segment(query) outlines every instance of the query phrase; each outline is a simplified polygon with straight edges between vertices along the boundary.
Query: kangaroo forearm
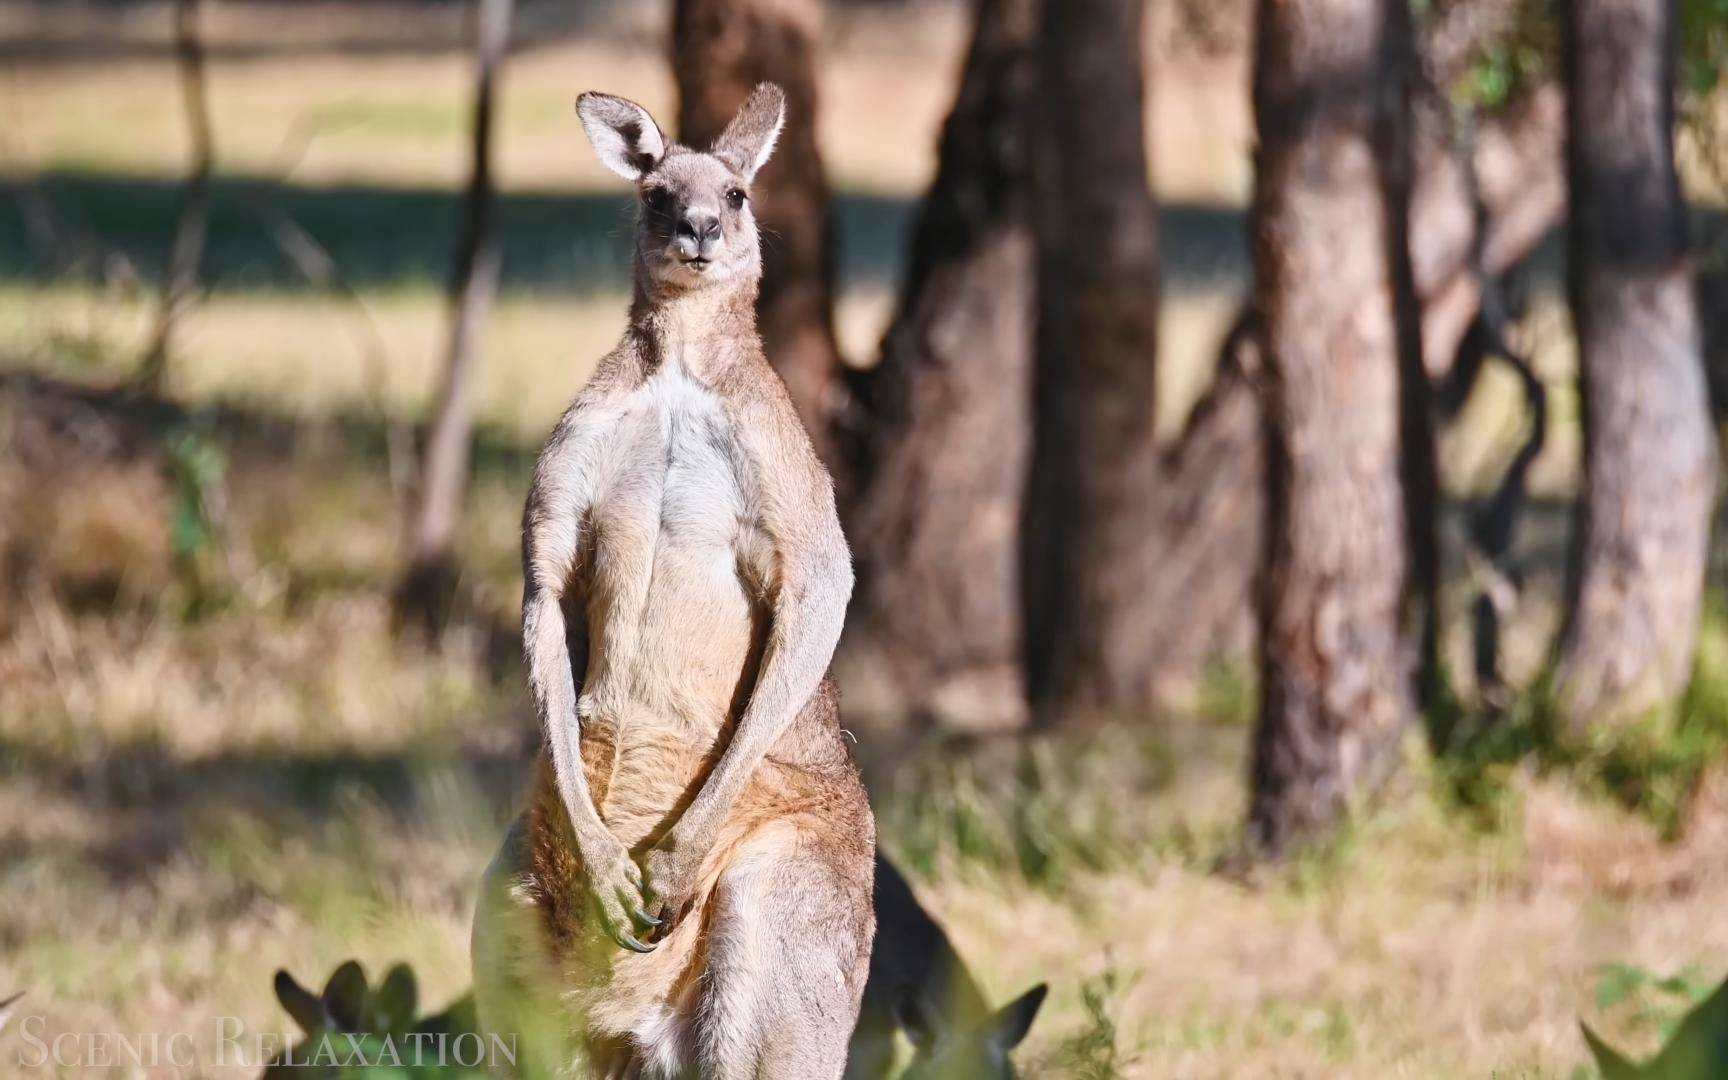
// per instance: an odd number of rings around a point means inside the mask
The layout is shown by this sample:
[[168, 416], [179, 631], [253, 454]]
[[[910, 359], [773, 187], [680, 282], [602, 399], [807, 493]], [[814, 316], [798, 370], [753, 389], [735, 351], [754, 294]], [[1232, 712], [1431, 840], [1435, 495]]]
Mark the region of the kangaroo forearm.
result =
[[700, 847], [712, 841], [736, 801], [770, 751], [818, 689], [830, 661], [839, 633], [838, 618], [789, 612], [777, 623], [754, 691], [725, 752], [675, 828], [675, 841]]
[[559, 794], [568, 814], [580, 853], [590, 852], [606, 830], [593, 801], [582, 765], [575, 688], [570, 667], [563, 614], [557, 596], [546, 591], [531, 596], [525, 605], [524, 632], [530, 686], [551, 758]]

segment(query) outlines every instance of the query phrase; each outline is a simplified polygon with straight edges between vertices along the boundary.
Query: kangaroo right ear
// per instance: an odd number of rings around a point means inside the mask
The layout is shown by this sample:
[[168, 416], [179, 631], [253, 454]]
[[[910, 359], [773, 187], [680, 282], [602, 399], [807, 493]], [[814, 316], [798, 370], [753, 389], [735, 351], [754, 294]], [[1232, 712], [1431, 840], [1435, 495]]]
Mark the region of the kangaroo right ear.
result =
[[1041, 983], [997, 1011], [986, 1024], [990, 1040], [1004, 1050], [1010, 1050], [1019, 1044], [1026, 1036], [1047, 994], [1047, 984]]
[[712, 147], [712, 152], [738, 169], [747, 180], [752, 180], [771, 155], [785, 121], [785, 93], [777, 84], [762, 83], [757, 85]]
[[627, 180], [637, 181], [665, 156], [666, 140], [652, 117], [642, 106], [623, 98], [596, 92], [588, 92], [578, 96], [576, 108], [585, 130], [602, 163]]

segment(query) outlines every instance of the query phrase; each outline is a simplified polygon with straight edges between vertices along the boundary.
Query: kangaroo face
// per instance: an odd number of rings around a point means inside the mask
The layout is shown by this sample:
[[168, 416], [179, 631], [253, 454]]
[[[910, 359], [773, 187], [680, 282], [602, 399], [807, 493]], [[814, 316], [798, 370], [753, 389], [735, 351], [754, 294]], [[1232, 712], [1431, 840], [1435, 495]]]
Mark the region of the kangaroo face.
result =
[[637, 272], [647, 285], [678, 291], [757, 281], [761, 271], [760, 242], [750, 202], [749, 185], [771, 154], [784, 119], [784, 96], [778, 86], [759, 84], [720, 137], [705, 151], [669, 142], [649, 113], [635, 102], [605, 94], [587, 93], [578, 98], [577, 109], [588, 135], [604, 165], [635, 183], [641, 199], [635, 234]]
[[743, 174], [713, 154], [676, 149], [639, 182], [640, 204], [636, 229], [636, 257], [639, 265], [658, 283], [686, 289], [760, 276], [761, 267], [758, 231], [749, 200], [749, 183]]

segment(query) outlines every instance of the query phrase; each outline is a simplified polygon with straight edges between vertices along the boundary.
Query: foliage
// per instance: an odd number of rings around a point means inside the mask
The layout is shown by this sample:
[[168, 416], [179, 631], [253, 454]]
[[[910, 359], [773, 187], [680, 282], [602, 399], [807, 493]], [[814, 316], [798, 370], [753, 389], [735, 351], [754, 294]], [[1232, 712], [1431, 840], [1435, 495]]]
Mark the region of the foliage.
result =
[[[1490, 110], [1504, 104], [1522, 88], [1559, 74], [1561, 50], [1559, 8], [1542, 0], [1518, 0], [1507, 34], [1487, 44], [1456, 85], [1447, 88], [1456, 105]], [[1682, 0], [1680, 7], [1680, 51], [1677, 81], [1685, 116], [1693, 125], [1709, 122], [1700, 106], [1721, 87], [1728, 64], [1728, 0]]]
[[1081, 1080], [1114, 1080], [1125, 1075], [1129, 1059], [1120, 1046], [1116, 1016], [1120, 998], [1128, 986], [1115, 970], [1111, 969], [1086, 981], [1081, 988], [1082, 1006], [1087, 1016], [1086, 1026], [1062, 1042], [1052, 1062], [1056, 1075]]
[[1708, 600], [1691, 679], [1684, 695], [1675, 705], [1623, 723], [1599, 725], [1577, 740], [1562, 734], [1552, 672], [1543, 675], [1505, 714], [1463, 713], [1436, 747], [1440, 760], [1437, 771], [1442, 799], [1489, 825], [1505, 820], [1510, 777], [1524, 761], [1566, 775], [1587, 789], [1594, 790], [1649, 818], [1665, 835], [1672, 836], [1682, 827], [1689, 798], [1708, 768], [1728, 754], [1728, 615], [1719, 596]]
[[1598, 1010], [1609, 1010], [1624, 1006], [1632, 1010], [1631, 1020], [1636, 1026], [1654, 1027], [1665, 1037], [1672, 1036], [1685, 1012], [1703, 1001], [1712, 989], [1698, 966], [1690, 965], [1673, 974], [1663, 976], [1635, 964], [1613, 963], [1601, 967], [1594, 997]]
[[1510, 27], [1505, 35], [1487, 43], [1456, 84], [1447, 89], [1455, 106], [1472, 110], [1492, 110], [1505, 104], [1521, 90], [1554, 75], [1558, 71], [1560, 50], [1559, 27], [1553, 5], [1537, 0], [1517, 0]]
[[226, 456], [220, 445], [193, 427], [184, 427], [169, 435], [165, 441], [165, 454], [172, 477], [175, 496], [171, 532], [175, 554], [185, 563], [195, 562], [202, 554], [218, 545], [222, 541], [218, 521], [221, 492], [227, 468]]
[[[1586, 1024], [1579, 1025], [1605, 1080], [1713, 1080], [1728, 1071], [1728, 980], [1719, 987], [1677, 1021], [1661, 1051], [1649, 1061], [1640, 1066], [1607, 1044]], [[1655, 978], [1640, 969], [1618, 966], [1609, 969], [1598, 991], [1599, 1005], [1606, 996], [1611, 1003], [1632, 994], [1654, 990], [1671, 998], [1691, 999], [1697, 994], [1696, 975], [1684, 974], [1667, 978]]]
[[1728, 0], [1682, 0], [1680, 11], [1681, 23], [1681, 89], [1695, 99], [1701, 99], [1711, 94], [1720, 87], [1728, 60]]

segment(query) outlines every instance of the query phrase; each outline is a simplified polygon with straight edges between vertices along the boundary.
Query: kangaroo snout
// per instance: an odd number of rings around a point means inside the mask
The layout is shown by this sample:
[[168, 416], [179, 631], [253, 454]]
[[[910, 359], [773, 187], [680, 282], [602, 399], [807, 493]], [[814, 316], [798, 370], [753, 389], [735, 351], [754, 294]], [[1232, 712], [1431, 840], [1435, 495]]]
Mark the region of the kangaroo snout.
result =
[[677, 256], [687, 262], [708, 260], [714, 257], [722, 241], [722, 231], [720, 218], [717, 212], [698, 207], [693, 207], [686, 210], [676, 224], [674, 245]]

